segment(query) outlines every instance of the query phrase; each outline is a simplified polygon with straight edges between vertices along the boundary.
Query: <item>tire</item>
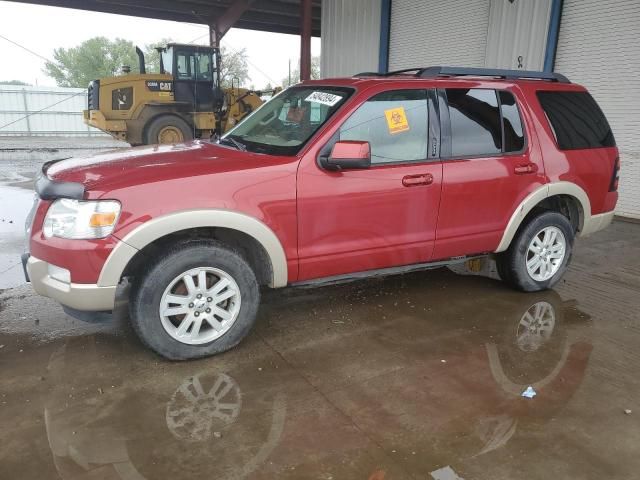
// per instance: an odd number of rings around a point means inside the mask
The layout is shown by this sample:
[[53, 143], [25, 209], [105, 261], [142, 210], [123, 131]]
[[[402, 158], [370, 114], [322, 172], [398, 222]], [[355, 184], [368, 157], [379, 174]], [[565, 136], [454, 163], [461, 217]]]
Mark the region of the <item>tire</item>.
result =
[[[553, 287], [561, 278], [565, 272], [570, 261], [575, 234], [574, 228], [566, 217], [557, 212], [545, 211], [531, 218], [526, 225], [521, 227], [512, 241], [507, 251], [499, 254], [496, 261], [498, 272], [503, 281], [516, 289], [528, 292], [540, 291]], [[550, 261], [540, 261], [545, 264], [531, 274], [527, 266], [527, 261], [531, 261], [531, 265], [534, 270], [537, 264], [536, 254], [529, 248], [539, 248], [532, 246], [533, 239], [538, 236], [538, 243], [542, 257]], [[542, 243], [546, 239], [545, 232], [550, 235], [549, 240], [555, 241], [547, 248], [543, 248]], [[562, 251], [562, 257], [558, 257]], [[562, 248], [558, 247], [562, 243]]]
[[170, 144], [190, 141], [194, 138], [192, 129], [188, 123], [180, 117], [172, 115], [163, 115], [152, 120], [146, 129], [145, 144]]
[[[237, 345], [247, 334], [254, 324], [260, 300], [260, 291], [254, 272], [245, 260], [234, 250], [214, 240], [192, 240], [177, 244], [168, 250], [141, 275], [132, 289], [130, 305], [130, 315], [133, 328], [143, 343], [160, 355], [170, 360], [184, 360], [208, 356], [223, 352]], [[200, 274], [203, 270], [206, 285], [202, 289]], [[191, 276], [191, 289], [186, 285], [185, 276]], [[188, 329], [181, 332], [179, 327], [187, 325]], [[223, 284], [227, 285], [216, 293], [216, 289]], [[168, 298], [180, 300], [167, 303]], [[161, 315], [161, 311], [173, 313]], [[226, 296], [226, 300], [215, 300]], [[229, 319], [224, 320], [222, 313]], [[225, 278], [226, 282], [218, 283]]]

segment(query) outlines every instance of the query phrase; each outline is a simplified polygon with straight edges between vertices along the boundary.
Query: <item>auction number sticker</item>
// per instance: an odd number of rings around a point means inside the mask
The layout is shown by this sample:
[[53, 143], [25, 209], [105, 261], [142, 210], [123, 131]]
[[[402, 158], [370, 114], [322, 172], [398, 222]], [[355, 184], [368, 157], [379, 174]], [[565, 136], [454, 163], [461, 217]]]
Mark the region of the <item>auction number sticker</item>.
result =
[[338, 103], [343, 98], [342, 96], [326, 92], [318, 91], [313, 91], [309, 96], [305, 98], [305, 101], [310, 102], [318, 103], [332, 107]]
[[390, 109], [384, 111], [388, 127], [389, 133], [392, 134], [396, 134], [401, 132], [408, 131], [410, 128], [406, 114], [406, 113], [403, 107], [398, 107]]

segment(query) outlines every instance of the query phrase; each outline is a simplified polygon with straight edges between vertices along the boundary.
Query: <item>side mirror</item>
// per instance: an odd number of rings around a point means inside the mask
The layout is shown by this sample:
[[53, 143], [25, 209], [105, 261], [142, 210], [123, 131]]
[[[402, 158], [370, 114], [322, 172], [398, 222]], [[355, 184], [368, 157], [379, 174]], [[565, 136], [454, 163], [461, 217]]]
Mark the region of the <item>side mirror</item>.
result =
[[363, 169], [371, 168], [371, 161], [370, 144], [366, 141], [339, 141], [335, 143], [329, 156], [325, 161], [325, 168], [332, 170]]

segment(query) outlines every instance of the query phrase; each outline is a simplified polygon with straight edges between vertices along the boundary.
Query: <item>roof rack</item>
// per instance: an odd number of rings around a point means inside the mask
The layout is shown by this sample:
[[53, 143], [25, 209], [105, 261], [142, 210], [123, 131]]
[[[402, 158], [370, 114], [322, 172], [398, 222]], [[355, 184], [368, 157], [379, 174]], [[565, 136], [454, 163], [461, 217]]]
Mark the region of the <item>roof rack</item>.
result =
[[387, 77], [400, 74], [406, 74], [412, 72], [416, 72], [416, 76], [419, 76], [418, 73], [426, 68], [421, 67], [419, 68], [411, 68], [393, 71], [387, 72], [362, 72], [353, 76], [356, 77], [367, 77], [378, 76]]
[[400, 74], [407, 74], [414, 71], [414, 76], [422, 78], [432, 78], [444, 76], [483, 76], [510, 79], [531, 79], [552, 81], [562, 83], [571, 83], [568, 78], [559, 73], [524, 70], [494, 69], [480, 68], [454, 67], [440, 66], [422, 68], [412, 68], [383, 73], [364, 72], [354, 76], [361, 77], [380, 76], [387, 77]]

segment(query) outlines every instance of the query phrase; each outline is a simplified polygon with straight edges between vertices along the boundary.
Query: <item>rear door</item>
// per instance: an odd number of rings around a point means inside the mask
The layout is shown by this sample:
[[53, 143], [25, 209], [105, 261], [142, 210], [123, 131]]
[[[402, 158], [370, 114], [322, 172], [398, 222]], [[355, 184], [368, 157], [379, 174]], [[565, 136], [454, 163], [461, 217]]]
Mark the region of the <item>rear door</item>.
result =
[[512, 92], [487, 88], [446, 88], [438, 91], [441, 104], [443, 138], [442, 142], [443, 178], [442, 194], [436, 242], [433, 256], [434, 260], [493, 251], [497, 248], [508, 221], [520, 202], [532, 191], [546, 182], [543, 165], [537, 142], [523, 120], [523, 109], [519, 108], [517, 98]]
[[[436, 102], [435, 92], [423, 89], [406, 89], [381, 92], [373, 95], [353, 110], [319, 150], [311, 150], [302, 161], [298, 172], [299, 264], [299, 280], [304, 280], [429, 261], [432, 255], [440, 196], [442, 169], [438, 156], [439, 123], [434, 110]], [[372, 168], [362, 170], [326, 171], [319, 167], [316, 156], [328, 154], [333, 144], [339, 140], [360, 140], [370, 142], [372, 157]]]

